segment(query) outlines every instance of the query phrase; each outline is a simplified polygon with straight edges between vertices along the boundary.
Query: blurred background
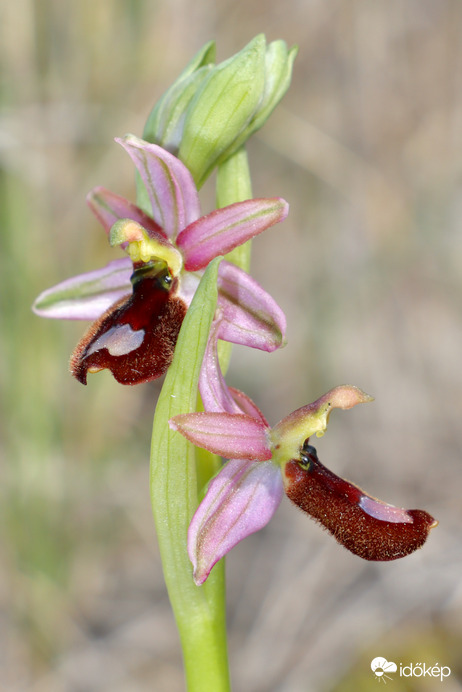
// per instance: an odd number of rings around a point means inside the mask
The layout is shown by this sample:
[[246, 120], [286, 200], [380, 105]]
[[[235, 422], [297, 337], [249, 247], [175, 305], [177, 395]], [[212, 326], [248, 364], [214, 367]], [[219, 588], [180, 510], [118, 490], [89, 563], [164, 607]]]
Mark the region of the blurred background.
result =
[[[316, 444], [321, 461], [382, 499], [400, 506], [424, 508], [440, 520], [424, 549], [403, 560], [382, 564], [366, 563], [348, 553], [286, 500], [267, 529], [245, 540], [228, 558], [230, 658], [234, 692], [344, 692], [377, 689], [369, 662], [378, 655], [398, 663], [449, 666], [453, 674], [444, 682], [394, 676], [394, 690], [462, 690], [461, 400], [462, 304], [462, 4], [456, 0], [214, 0], [97, 0], [17, 0], [0, 7], [0, 204], [1, 262], [0, 621], [0, 689], [10, 692], [180, 692], [184, 686], [178, 639], [165, 591], [148, 496], [148, 459], [152, 418], [159, 384], [122, 388], [106, 372], [90, 378], [86, 389], [69, 376], [68, 359], [86, 324], [40, 320], [29, 309], [38, 292], [76, 273], [97, 268], [114, 257], [103, 232], [86, 207], [85, 194], [98, 184], [134, 200], [133, 166], [112, 138], [130, 132], [140, 135], [152, 105], [203, 43], [214, 37], [220, 61], [239, 50], [257, 33], [300, 45], [292, 86], [280, 107], [248, 146], [256, 196], [283, 195], [291, 204], [290, 218], [254, 241], [253, 273], [287, 311], [289, 344], [273, 355], [235, 348], [229, 381], [252, 396], [272, 423], [340, 383], [352, 382], [377, 397], [374, 404], [332, 414], [328, 434]], [[212, 185], [202, 194], [204, 212], [213, 208]]]

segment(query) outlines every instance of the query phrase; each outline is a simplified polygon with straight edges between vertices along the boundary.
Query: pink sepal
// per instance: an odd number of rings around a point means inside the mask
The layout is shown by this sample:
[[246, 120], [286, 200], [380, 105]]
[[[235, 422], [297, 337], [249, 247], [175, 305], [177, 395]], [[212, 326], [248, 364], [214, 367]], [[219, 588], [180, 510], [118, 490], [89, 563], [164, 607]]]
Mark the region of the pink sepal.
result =
[[169, 420], [169, 424], [172, 429], [178, 431], [192, 443], [209, 451], [227, 458], [237, 458], [262, 461], [271, 459], [271, 450], [266, 436], [267, 428], [261, 421], [242, 413], [240, 414], [198, 412], [178, 415]]
[[185, 227], [178, 235], [177, 244], [183, 253], [185, 260], [185, 270], [190, 271], [195, 271], [206, 267], [211, 260], [220, 255], [224, 255], [286, 217], [288, 212], [288, 204], [282, 198], [272, 198], [268, 199], [257, 199], [240, 202], [216, 210]]
[[249, 411], [243, 411], [233, 397], [226, 383], [218, 361], [217, 344], [221, 320], [221, 311], [218, 311], [212, 324], [206, 349], [204, 356], [199, 379], [199, 390], [205, 410], [208, 412], [247, 413]]
[[195, 221], [200, 215], [200, 208], [198, 194], [190, 172], [182, 162], [167, 151], [156, 145], [145, 141], [133, 135], [126, 135], [123, 139], [116, 138], [116, 142], [120, 143], [131, 157], [140, 174], [148, 193], [151, 202], [153, 219], [160, 225], [171, 240], [175, 239], [179, 231]]
[[100, 317], [113, 304], [125, 296], [130, 294], [132, 289], [130, 278], [133, 271], [132, 261], [126, 257], [109, 262], [105, 267], [70, 278], [41, 293], [36, 300], [32, 308], [35, 313], [43, 317], [61, 319], [88, 320], [94, 320]]
[[229, 391], [235, 402], [239, 407], [242, 412], [256, 419], [261, 421], [264, 426], [269, 429], [270, 428], [269, 424], [263, 414], [252, 400], [243, 392], [233, 387], [228, 387]]
[[161, 235], [165, 237], [165, 234], [157, 223], [134, 204], [122, 197], [115, 194], [103, 187], [95, 187], [87, 196], [87, 204], [104, 228], [108, 235], [112, 227], [118, 220], [127, 218], [139, 223], [150, 234]]
[[283, 492], [283, 486], [279, 468], [271, 462], [255, 462], [233, 459], [227, 463], [217, 475], [211, 480], [206, 494], [193, 517], [188, 532], [188, 553], [194, 569], [194, 579], [197, 585], [203, 584], [215, 564], [238, 543], [248, 536], [264, 527], [271, 519], [279, 506]]
[[223, 311], [219, 312], [212, 324], [199, 378], [199, 389], [205, 411], [212, 412], [243, 413], [258, 420], [268, 429], [270, 427], [263, 414], [249, 397], [241, 391], [227, 386], [226, 382], [221, 370], [218, 359], [217, 346], [218, 336], [221, 331], [223, 320]]
[[230, 262], [222, 261], [218, 272], [219, 303], [222, 308], [222, 318], [220, 327], [219, 338], [234, 343], [248, 346], [270, 352], [284, 345], [286, 329], [286, 319], [284, 313], [273, 298], [248, 274]]

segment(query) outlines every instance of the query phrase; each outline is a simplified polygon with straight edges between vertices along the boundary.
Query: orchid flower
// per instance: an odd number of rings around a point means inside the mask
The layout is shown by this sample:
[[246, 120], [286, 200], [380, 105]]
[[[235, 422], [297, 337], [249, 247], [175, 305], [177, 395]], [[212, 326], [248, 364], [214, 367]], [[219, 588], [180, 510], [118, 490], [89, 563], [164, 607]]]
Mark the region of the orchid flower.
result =
[[291, 501], [322, 525], [347, 549], [366, 560], [389, 561], [408, 555], [423, 545], [430, 531], [438, 523], [426, 511], [416, 509], [406, 510], [383, 502], [369, 495], [352, 483], [339, 477], [322, 465], [310, 440], [313, 435], [322, 436], [325, 432], [330, 414], [334, 408], [349, 409], [358, 404], [373, 401], [371, 397], [356, 387], [349, 385], [338, 386], [314, 402], [295, 411], [271, 428], [260, 410], [245, 394], [226, 386], [216, 358], [216, 343], [221, 327], [215, 325], [204, 360], [200, 383], [200, 390], [206, 411], [175, 416], [170, 421], [170, 427], [179, 432], [191, 442], [211, 452], [230, 459], [210, 482], [206, 493], [191, 522], [188, 533], [188, 554], [193, 565], [195, 582], [199, 585], [206, 580], [213, 566], [241, 540], [265, 526], [273, 516], [281, 501], [284, 491]]
[[[128, 256], [111, 262], [101, 269], [74, 277], [42, 293], [33, 306], [34, 312], [45, 317], [95, 320], [76, 348], [71, 358], [71, 372], [81, 382], [86, 385], [87, 373], [108, 368], [119, 383], [136, 384], [162, 376], [170, 364], [181, 324], [205, 268], [212, 259], [225, 254], [287, 216], [288, 204], [280, 198], [254, 199], [236, 203], [201, 217], [198, 194], [190, 172], [180, 160], [162, 148], [128, 134], [122, 139], [116, 139], [128, 153], [137, 168], [150, 199], [152, 217], [135, 205], [103, 188], [97, 188], [88, 195], [88, 204], [105, 229], [111, 246], [121, 246]], [[272, 352], [283, 343], [286, 324], [284, 314], [272, 298], [246, 272], [224, 260], [220, 266], [218, 281], [220, 310], [222, 314], [220, 338]]]

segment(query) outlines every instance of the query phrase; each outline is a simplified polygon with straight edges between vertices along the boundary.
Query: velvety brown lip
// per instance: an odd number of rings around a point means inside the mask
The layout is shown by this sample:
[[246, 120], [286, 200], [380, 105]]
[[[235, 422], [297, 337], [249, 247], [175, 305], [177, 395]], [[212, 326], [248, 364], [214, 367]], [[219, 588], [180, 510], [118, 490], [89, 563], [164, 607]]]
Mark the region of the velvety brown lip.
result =
[[332, 534], [338, 542], [353, 553], [367, 560], [378, 561], [388, 561], [403, 557], [413, 552], [425, 543], [429, 532], [437, 523], [433, 517], [423, 510], [414, 509], [402, 511], [406, 518], [403, 522], [381, 520], [363, 510], [359, 503], [364, 496], [369, 497], [357, 486], [337, 476], [320, 463], [314, 447], [305, 446], [306, 452], [302, 454], [300, 460], [291, 460], [286, 464], [284, 472], [284, 482], [286, 493], [290, 500], [316, 520]]
[[[187, 308], [183, 300], [176, 295], [177, 282], [176, 278], [167, 289], [156, 276], [147, 276], [133, 281], [133, 293], [112, 306], [100, 319], [93, 323], [72, 354], [70, 365], [72, 374], [82, 383], [86, 385], [87, 373], [108, 368], [119, 383], [132, 385], [155, 379], [164, 374], [171, 363], [177, 339]], [[110, 330], [127, 324], [135, 332], [143, 336], [141, 343], [137, 347], [122, 355], [112, 355], [106, 347], [95, 350], [95, 343]]]

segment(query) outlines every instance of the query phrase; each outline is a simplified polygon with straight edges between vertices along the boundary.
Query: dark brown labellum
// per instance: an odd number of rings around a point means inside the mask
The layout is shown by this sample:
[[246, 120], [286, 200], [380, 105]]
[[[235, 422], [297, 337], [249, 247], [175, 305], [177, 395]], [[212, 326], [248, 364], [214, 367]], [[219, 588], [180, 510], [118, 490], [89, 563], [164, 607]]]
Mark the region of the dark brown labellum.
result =
[[91, 326], [76, 348], [71, 358], [71, 372], [81, 383], [86, 384], [87, 373], [108, 368], [119, 383], [132, 385], [155, 379], [163, 375], [171, 363], [180, 328], [187, 309], [183, 300], [176, 295], [178, 280], [171, 277], [164, 262], [155, 261], [137, 267], [131, 278], [133, 289], [132, 294], [115, 304]]
[[430, 529], [438, 524], [426, 511], [416, 509], [406, 510], [386, 504], [368, 495], [355, 485], [337, 476], [322, 465], [317, 456], [315, 448], [305, 442], [299, 460], [291, 460], [286, 464], [284, 482], [286, 493], [293, 502], [324, 526], [341, 544], [353, 553], [367, 560], [380, 561], [388, 561], [403, 557], [413, 552], [425, 543]]

